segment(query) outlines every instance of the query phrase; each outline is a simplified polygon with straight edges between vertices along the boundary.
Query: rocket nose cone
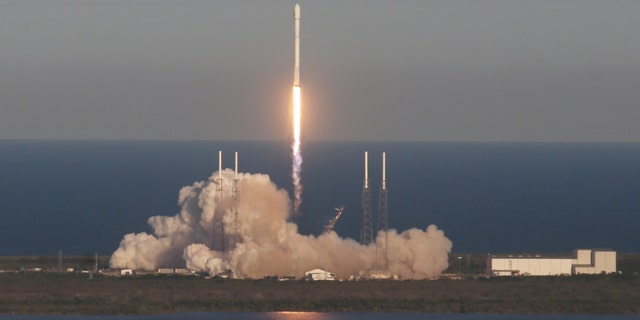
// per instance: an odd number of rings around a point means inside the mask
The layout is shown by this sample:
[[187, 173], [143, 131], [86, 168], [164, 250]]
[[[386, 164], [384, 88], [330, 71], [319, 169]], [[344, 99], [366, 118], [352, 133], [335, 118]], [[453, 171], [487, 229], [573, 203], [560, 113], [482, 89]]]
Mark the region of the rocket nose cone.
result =
[[299, 19], [300, 17], [300, 5], [296, 3], [294, 6], [294, 18]]

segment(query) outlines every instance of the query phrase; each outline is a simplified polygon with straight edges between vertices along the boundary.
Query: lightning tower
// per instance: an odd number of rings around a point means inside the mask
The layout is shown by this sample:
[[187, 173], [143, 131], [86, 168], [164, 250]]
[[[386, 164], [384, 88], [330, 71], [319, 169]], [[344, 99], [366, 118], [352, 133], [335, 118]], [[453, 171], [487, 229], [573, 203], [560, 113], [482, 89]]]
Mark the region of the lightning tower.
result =
[[367, 245], [373, 241], [373, 227], [371, 207], [371, 193], [369, 184], [368, 173], [368, 153], [369, 152], [365, 151], [364, 156], [364, 175], [362, 195], [362, 214], [361, 237], [360, 241], [362, 245]]
[[388, 195], [386, 183], [386, 152], [382, 152], [382, 177], [380, 191], [379, 195], [378, 210], [378, 233], [384, 232], [383, 247], [380, 251], [384, 258], [383, 261], [385, 269], [387, 267], [388, 239]]
[[232, 246], [240, 242], [241, 237], [240, 236], [240, 226], [238, 214], [238, 153], [236, 150], [235, 155], [235, 174], [233, 184], [233, 188], [232, 192], [233, 202], [232, 211], [233, 209], [234, 227], [232, 241]]
[[[222, 206], [217, 205], [216, 208], [213, 219], [212, 249], [219, 251], [225, 251], [225, 240], [224, 229], [223, 216], [224, 212], [223, 209], [218, 209]], [[221, 203], [223, 196], [223, 189], [222, 166], [222, 153], [221, 149], [218, 153], [218, 172], [216, 182], [216, 189], [215, 200], [217, 204]]]

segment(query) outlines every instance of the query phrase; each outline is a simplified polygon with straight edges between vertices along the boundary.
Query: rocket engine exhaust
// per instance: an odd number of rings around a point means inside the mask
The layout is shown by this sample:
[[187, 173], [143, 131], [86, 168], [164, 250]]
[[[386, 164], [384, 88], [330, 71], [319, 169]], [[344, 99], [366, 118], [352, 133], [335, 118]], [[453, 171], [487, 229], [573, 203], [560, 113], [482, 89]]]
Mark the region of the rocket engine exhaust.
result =
[[292, 179], [294, 190], [294, 203], [293, 209], [294, 213], [298, 213], [302, 200], [302, 192], [301, 175], [303, 158], [301, 152], [301, 139], [300, 135], [301, 131], [301, 96], [299, 67], [300, 65], [300, 8], [299, 4], [295, 4], [294, 9], [294, 70], [293, 93], [293, 133], [292, 154]]
[[[266, 276], [288, 276], [303, 277], [306, 271], [320, 267], [330, 270], [342, 279], [364, 275], [375, 268], [376, 250], [384, 240], [388, 273], [397, 275], [403, 279], [430, 279], [447, 269], [452, 243], [434, 224], [422, 229], [413, 228], [399, 233], [395, 230], [380, 230], [374, 242], [360, 244], [351, 239], [340, 237], [334, 230], [317, 236], [300, 234], [297, 226], [291, 220], [291, 201], [287, 191], [277, 187], [267, 174], [237, 173], [237, 156], [235, 170], [223, 169], [219, 152], [218, 171], [213, 173], [207, 180], [195, 182], [180, 189], [178, 193], [179, 212], [171, 216], [160, 215], [150, 217], [147, 222], [153, 231], [126, 234], [110, 259], [110, 268], [145, 270], [150, 271], [166, 267], [174, 268], [183, 267], [199, 272], [208, 272], [211, 276], [230, 272], [235, 279], [260, 279]], [[299, 32], [300, 6], [296, 4], [294, 8], [295, 36], [295, 52], [293, 93], [294, 137], [292, 147], [292, 174], [295, 191], [294, 212], [298, 212], [302, 199], [300, 138], [301, 100], [299, 76]], [[227, 247], [217, 245], [212, 239], [217, 239], [217, 235], [230, 236]], [[216, 221], [219, 227], [211, 228]], [[226, 243], [223, 237], [218, 243]], [[368, 175], [366, 185], [368, 190]]]

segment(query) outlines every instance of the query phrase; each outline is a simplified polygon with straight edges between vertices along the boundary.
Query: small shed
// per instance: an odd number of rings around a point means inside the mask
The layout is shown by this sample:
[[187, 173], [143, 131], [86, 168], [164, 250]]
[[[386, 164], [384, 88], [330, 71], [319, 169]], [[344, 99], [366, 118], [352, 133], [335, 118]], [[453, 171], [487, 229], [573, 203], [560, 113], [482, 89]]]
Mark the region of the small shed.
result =
[[133, 275], [133, 270], [131, 269], [121, 269], [120, 271], [120, 275], [122, 276], [126, 276]]

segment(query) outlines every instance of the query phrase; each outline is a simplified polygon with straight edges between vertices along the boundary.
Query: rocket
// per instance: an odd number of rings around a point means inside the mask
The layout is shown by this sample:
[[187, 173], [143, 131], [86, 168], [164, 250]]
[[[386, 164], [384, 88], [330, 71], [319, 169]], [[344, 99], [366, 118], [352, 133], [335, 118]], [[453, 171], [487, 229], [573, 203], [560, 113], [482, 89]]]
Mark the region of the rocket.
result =
[[294, 6], [294, 81], [293, 85], [296, 87], [300, 87], [300, 67], [299, 69], [300, 63], [300, 5], [296, 3]]

